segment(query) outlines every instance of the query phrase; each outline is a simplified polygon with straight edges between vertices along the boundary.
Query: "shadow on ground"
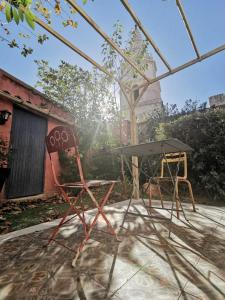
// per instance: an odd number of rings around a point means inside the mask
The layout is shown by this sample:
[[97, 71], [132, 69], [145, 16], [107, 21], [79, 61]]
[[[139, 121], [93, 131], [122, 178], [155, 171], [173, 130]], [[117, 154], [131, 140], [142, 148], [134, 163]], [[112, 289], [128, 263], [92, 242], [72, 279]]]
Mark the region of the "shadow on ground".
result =
[[[211, 207], [198, 204], [196, 213], [192, 212], [189, 204], [184, 204], [187, 220], [182, 217], [178, 221], [174, 216], [172, 226], [168, 221], [169, 215], [167, 211], [154, 210], [151, 218], [145, 218], [140, 216], [128, 215], [124, 224], [120, 227], [128, 201], [124, 201], [106, 208], [108, 217], [117, 229], [122, 242], [118, 243], [113, 237], [101, 231], [106, 228], [104, 221], [100, 219], [90, 241], [79, 259], [75, 268], [70, 267], [74, 254], [58, 244], [53, 242], [47, 249], [43, 248], [47, 241], [52, 229], [32, 233], [12, 239], [0, 245], [0, 299], [78, 299], [82, 300], [91, 299], [164, 299], [225, 299], [225, 293], [225, 208]], [[82, 228], [76, 220], [64, 226], [57, 239], [73, 249], [77, 247], [82, 238]], [[147, 214], [141, 202], [135, 201], [130, 211]], [[171, 238], [167, 237], [169, 228], [171, 229]], [[92, 210], [88, 216], [95, 215]], [[156, 200], [155, 205], [160, 205]], [[154, 218], [157, 216], [163, 219]]]

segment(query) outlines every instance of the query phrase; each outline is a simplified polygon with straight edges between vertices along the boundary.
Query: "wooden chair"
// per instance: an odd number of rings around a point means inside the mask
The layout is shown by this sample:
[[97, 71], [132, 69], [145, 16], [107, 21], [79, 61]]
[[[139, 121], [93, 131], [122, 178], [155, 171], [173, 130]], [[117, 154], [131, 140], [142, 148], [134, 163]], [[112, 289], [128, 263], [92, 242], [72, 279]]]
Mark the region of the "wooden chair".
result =
[[[190, 198], [193, 207], [193, 211], [197, 211], [195, 209], [195, 202], [193, 194], [192, 187], [190, 182], [187, 178], [187, 156], [186, 152], [183, 152], [179, 153], [169, 153], [165, 154], [161, 161], [161, 172], [160, 176], [153, 179], [156, 184], [156, 185], [150, 183], [148, 188], [149, 202], [150, 210], [152, 206], [152, 196], [157, 185], [158, 193], [160, 197], [162, 208], [164, 208], [163, 201], [163, 199], [160, 186], [160, 182], [172, 181], [173, 179], [175, 186], [176, 206], [177, 216], [179, 219], [179, 183], [187, 183]], [[170, 164], [179, 164], [180, 168], [183, 164], [183, 175], [181, 175], [173, 176], [173, 174], [169, 174], [172, 176], [165, 176], [165, 166], [168, 170]]]
[[[90, 237], [92, 231], [100, 215], [102, 216], [111, 234], [115, 236], [118, 241], [116, 233], [105, 214], [103, 208], [107, 201], [117, 181], [97, 180], [85, 180], [78, 148], [77, 138], [69, 127], [61, 126], [57, 126], [50, 132], [46, 138], [46, 144], [49, 155], [55, 184], [64, 200], [69, 204], [69, 209], [68, 209], [59, 223], [52, 233], [47, 245], [48, 245], [53, 241], [57, 242], [55, 238], [61, 226], [68, 222], [67, 217], [71, 212], [74, 212], [80, 220], [82, 224], [85, 236], [78, 248], [72, 264], [74, 266], [79, 255], [82, 251], [86, 242]], [[67, 149], [71, 149], [74, 153], [78, 170], [80, 181], [78, 182], [60, 183], [56, 175], [55, 165], [56, 159], [52, 157], [54, 153], [67, 150]], [[89, 195], [91, 201], [93, 202], [97, 209], [96, 215], [88, 225], [85, 218], [85, 210], [83, 204], [81, 208], [76, 207], [77, 201], [85, 194]], [[108, 185], [107, 191], [100, 201], [99, 203], [91, 190]], [[76, 197], [70, 197], [67, 192], [75, 189], [79, 191]]]

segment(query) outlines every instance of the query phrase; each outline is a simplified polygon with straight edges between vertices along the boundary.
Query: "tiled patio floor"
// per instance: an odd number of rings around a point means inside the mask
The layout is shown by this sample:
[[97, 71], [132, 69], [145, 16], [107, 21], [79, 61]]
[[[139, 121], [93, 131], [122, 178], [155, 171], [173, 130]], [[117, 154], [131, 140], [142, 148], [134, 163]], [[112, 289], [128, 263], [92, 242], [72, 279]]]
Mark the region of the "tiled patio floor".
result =
[[[29, 233], [10, 239], [10, 235], [0, 236], [0, 299], [81, 299], [102, 299], [145, 300], [194, 299], [225, 299], [225, 208], [201, 205], [197, 205], [197, 212], [192, 212], [189, 204], [184, 205], [187, 218], [190, 223], [186, 222], [182, 216], [179, 222], [175, 217], [171, 230], [171, 239], [168, 238], [168, 231], [169, 223], [162, 219], [145, 218], [129, 215], [124, 225], [124, 229], [120, 228], [127, 202], [127, 200], [106, 208], [107, 214], [114, 224], [118, 231], [120, 230], [121, 243], [116, 242], [112, 236], [104, 234], [100, 231], [96, 231], [79, 260], [75, 269], [70, 266], [73, 254], [56, 243], [52, 243], [47, 250], [41, 247], [45, 244], [52, 229], [47, 229], [33, 232], [31, 227]], [[59, 235], [59, 239], [65, 238], [67, 246], [77, 245], [82, 236], [81, 226], [75, 221], [66, 225]], [[146, 212], [140, 201], [135, 201], [132, 210]], [[158, 210], [153, 214], [169, 216], [168, 211]], [[101, 219], [98, 223], [99, 229], [105, 226]], [[93, 215], [93, 210], [89, 215]]]

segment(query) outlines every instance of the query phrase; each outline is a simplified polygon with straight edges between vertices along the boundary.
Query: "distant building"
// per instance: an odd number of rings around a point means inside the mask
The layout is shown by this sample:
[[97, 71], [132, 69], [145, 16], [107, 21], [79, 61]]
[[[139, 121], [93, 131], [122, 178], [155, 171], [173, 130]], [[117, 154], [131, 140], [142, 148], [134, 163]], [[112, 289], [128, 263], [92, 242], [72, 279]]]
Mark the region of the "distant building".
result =
[[[159, 81], [150, 85], [138, 104], [136, 110], [137, 122], [143, 122], [147, 120], [149, 116], [155, 112], [153, 111], [161, 111], [162, 107], [161, 90]], [[121, 67], [121, 74], [123, 83], [129, 82], [129, 84], [134, 90], [134, 100], [138, 97], [141, 92], [141, 89], [138, 89], [138, 86], [146, 82], [140, 75], [133, 76], [132, 68], [128, 63], [123, 63]], [[136, 28], [135, 28], [129, 50], [131, 57], [132, 61], [138, 60], [138, 56], [143, 50], [144, 42], [141, 35], [140, 31]], [[144, 59], [143, 63], [147, 66], [146, 70], [144, 72], [148, 78], [152, 79], [156, 77], [156, 73], [157, 69], [156, 64], [152, 57], [146, 51], [144, 55]], [[130, 119], [130, 115], [129, 108], [127, 101], [120, 90], [120, 104], [121, 110], [123, 114], [123, 119], [128, 120]], [[134, 88], [137, 87], [137, 89]]]
[[209, 102], [210, 108], [222, 106], [225, 106], [225, 94], [219, 94], [215, 95], [209, 97]]

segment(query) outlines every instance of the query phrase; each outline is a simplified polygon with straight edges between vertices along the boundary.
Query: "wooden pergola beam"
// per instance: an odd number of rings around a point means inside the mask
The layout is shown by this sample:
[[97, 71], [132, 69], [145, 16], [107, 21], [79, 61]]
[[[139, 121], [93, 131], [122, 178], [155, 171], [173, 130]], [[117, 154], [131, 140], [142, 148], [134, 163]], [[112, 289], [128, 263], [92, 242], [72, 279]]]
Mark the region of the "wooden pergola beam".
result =
[[[95, 67], [110, 77], [118, 83], [124, 94], [125, 92], [125, 88], [121, 82], [112, 74], [105, 69], [104, 67], [99, 64], [85, 53], [69, 41], [63, 37], [63, 36], [37, 17], [35, 18], [35, 22], [45, 30], [48, 32], [65, 45], [75, 52], [80, 56], [90, 63]], [[127, 98], [128, 103], [130, 106], [130, 103]], [[127, 97], [126, 95], [124, 96]]]
[[182, 5], [180, 0], [176, 0], [176, 2], [178, 9], [180, 13], [185, 26], [187, 31], [193, 47], [197, 57], [200, 58], [200, 54], [198, 50], [192, 33], [191, 28], [188, 21], [184, 11], [184, 9]]
[[[225, 44], [222, 45], [202, 55], [201, 54], [199, 58], [196, 58], [185, 63], [173, 69], [169, 72], [163, 73], [163, 74], [158, 76], [151, 80], [150, 84], [152, 84], [180, 71], [189, 67], [210, 57], [220, 52], [225, 51]], [[149, 84], [144, 83], [139, 86], [139, 88], [141, 88]]]
[[108, 76], [116, 80], [116, 78], [102, 66], [95, 61], [81, 50], [64, 37], [59, 33], [52, 28], [40, 19], [37, 17], [36, 16], [35, 21], [36, 23], [52, 35], [57, 39], [67, 46], [72, 50], [82, 57], [98, 69], [104, 73]]
[[73, 0], [64, 0], [67, 2], [82, 16], [95, 31], [99, 33], [102, 37], [116, 52], [120, 54], [121, 57], [131, 66], [135, 69], [136, 72], [148, 82], [152, 81], [151, 80], [151, 79], [147, 77], [144, 73], [145, 72], [140, 71], [137, 65], [125, 54], [123, 50], [119, 48], [115, 42], [104, 32], [88, 14]]
[[162, 61], [170, 72], [171, 68], [171, 67], [167, 61], [162, 54], [160, 50], [156, 45], [152, 38], [147, 31], [146, 31], [141, 22], [137, 16], [135, 12], [132, 8], [128, 1], [126, 0], [120, 0], [123, 5], [130, 15], [134, 21], [135, 23], [144, 35], [147, 40], [153, 48]]
[[[117, 79], [109, 72], [102, 66], [95, 61], [81, 50], [69, 41], [66, 39], [56, 31], [37, 17], [36, 16], [35, 21], [36, 23], [51, 34], [60, 41], [71, 49], [90, 63], [108, 76], [112, 77], [118, 83], [118, 79]], [[199, 56], [199, 57], [189, 61], [171, 70], [160, 75], [155, 78], [150, 80], [148, 78], [148, 83], [144, 83], [138, 87], [141, 88], [147, 85], [147, 86], [161, 80], [186, 68], [210, 57], [216, 54], [225, 50], [225, 44], [222, 45], [204, 54]], [[72, 1], [70, 0], [65, 0], [68, 1]]]

